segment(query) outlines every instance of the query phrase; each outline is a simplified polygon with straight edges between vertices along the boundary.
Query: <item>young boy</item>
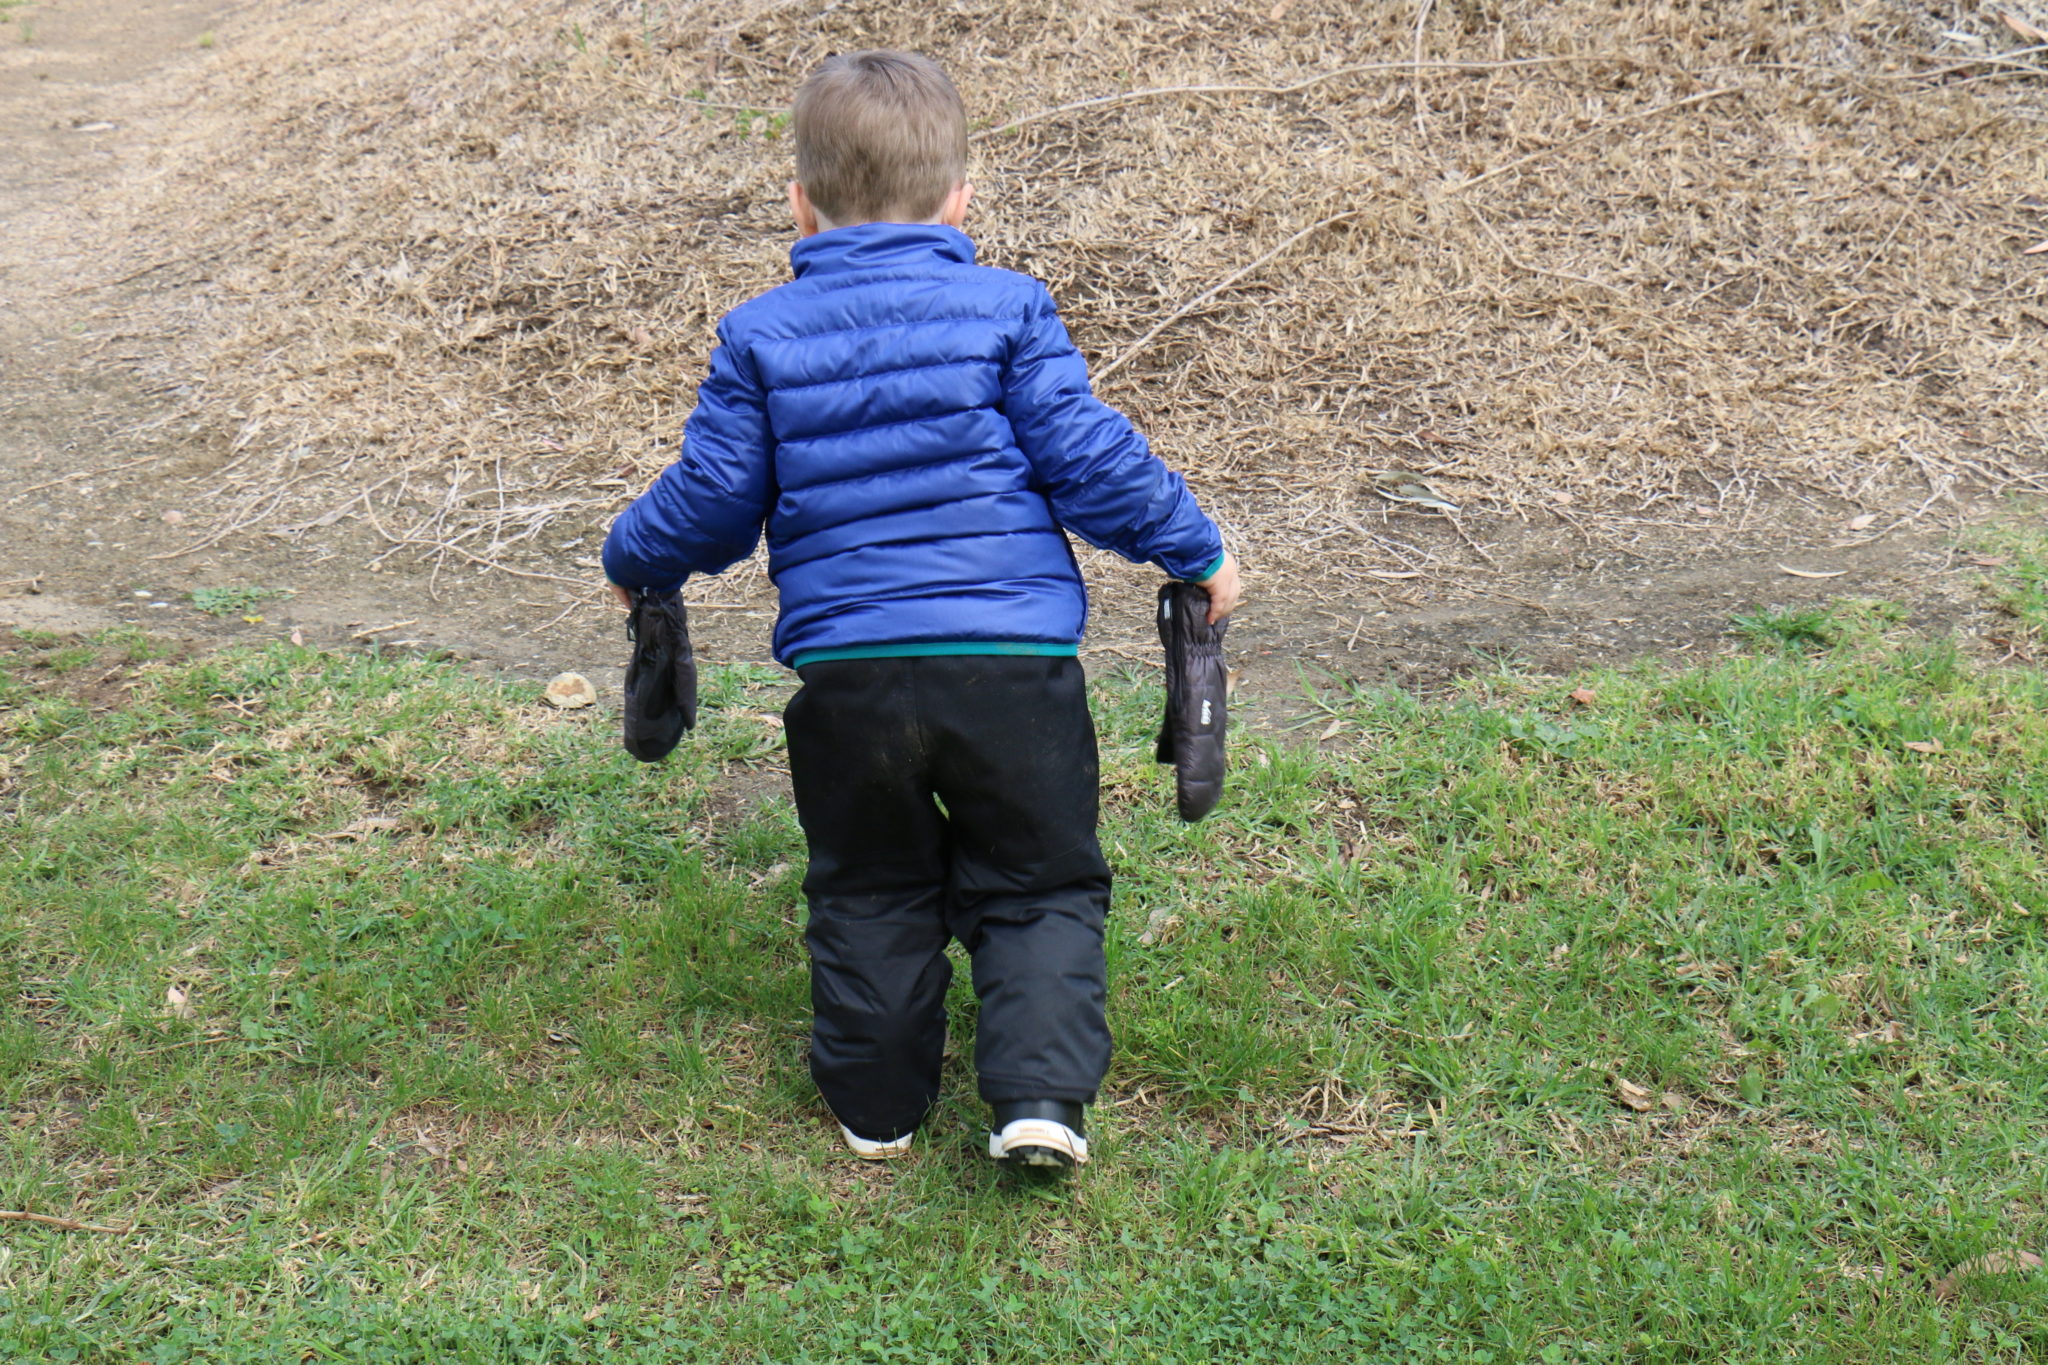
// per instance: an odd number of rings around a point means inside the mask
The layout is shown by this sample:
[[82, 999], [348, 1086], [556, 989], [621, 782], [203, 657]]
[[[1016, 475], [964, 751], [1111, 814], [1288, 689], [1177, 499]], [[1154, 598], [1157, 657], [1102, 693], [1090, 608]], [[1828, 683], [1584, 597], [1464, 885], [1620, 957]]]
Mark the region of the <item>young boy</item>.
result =
[[1087, 602], [1065, 532], [1206, 588], [1215, 620], [1236, 606], [1239, 576], [1215, 526], [1122, 415], [1098, 402], [1046, 289], [1032, 278], [973, 264], [963, 104], [944, 72], [924, 56], [876, 50], [827, 60], [795, 97], [794, 278], [725, 316], [679, 459], [612, 526], [602, 560], [615, 590], [676, 587], [691, 573], [715, 573], [753, 552], [765, 524], [780, 607], [773, 651], [803, 682], [784, 714], [795, 800], [809, 848], [806, 894], [814, 1012], [811, 1071], [854, 1153], [872, 1160], [904, 1155], [939, 1090], [951, 936], [968, 951], [980, 1012], [975, 1059], [982, 1098], [995, 1108], [990, 1155], [1026, 1165], [1072, 1166], [1088, 1159], [1082, 1107], [1093, 1101], [1109, 1060], [1103, 939], [1111, 880], [1097, 841], [1098, 757], [1077, 653]]

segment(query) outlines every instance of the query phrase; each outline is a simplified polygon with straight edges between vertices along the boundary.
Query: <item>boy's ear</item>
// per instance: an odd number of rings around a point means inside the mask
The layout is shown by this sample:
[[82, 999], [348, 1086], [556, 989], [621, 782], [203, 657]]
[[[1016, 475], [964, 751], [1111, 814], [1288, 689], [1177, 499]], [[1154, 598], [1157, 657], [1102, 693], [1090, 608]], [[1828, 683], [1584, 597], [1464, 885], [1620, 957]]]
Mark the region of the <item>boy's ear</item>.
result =
[[799, 237], [806, 237], [817, 234], [820, 230], [817, 212], [800, 181], [792, 180], [788, 187], [789, 204]]
[[962, 229], [974, 194], [974, 188], [971, 183], [963, 181], [944, 199], [937, 222], [958, 229]]

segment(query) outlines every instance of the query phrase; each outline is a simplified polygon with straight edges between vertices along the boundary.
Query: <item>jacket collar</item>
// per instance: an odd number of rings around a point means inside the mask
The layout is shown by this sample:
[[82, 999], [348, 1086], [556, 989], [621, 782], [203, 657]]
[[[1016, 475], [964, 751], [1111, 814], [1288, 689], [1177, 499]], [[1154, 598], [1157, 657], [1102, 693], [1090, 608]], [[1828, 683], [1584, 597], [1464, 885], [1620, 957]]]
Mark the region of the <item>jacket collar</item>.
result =
[[797, 240], [789, 253], [796, 278], [834, 273], [945, 264], [974, 264], [976, 247], [965, 233], [945, 225], [867, 223], [838, 228]]

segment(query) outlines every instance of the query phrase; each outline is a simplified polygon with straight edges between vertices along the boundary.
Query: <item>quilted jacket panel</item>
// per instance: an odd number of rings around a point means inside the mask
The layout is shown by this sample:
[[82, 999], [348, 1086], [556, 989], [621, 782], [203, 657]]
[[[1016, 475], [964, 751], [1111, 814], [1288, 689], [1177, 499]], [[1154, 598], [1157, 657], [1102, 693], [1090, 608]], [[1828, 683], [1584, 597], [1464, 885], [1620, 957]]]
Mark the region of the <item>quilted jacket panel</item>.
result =
[[792, 248], [795, 278], [727, 314], [677, 460], [616, 520], [603, 551], [607, 575], [626, 587], [674, 588], [692, 573], [715, 573], [752, 552], [766, 527], [770, 572], [782, 599], [774, 652], [784, 663], [807, 651], [858, 646], [988, 641], [1075, 644], [1085, 623], [1086, 595], [1063, 531], [1182, 579], [1201, 577], [1223, 551], [1218, 530], [1125, 418], [1093, 397], [1084, 368], [1043, 285], [1026, 276], [975, 265], [971, 239], [947, 226], [865, 224], [813, 235]]

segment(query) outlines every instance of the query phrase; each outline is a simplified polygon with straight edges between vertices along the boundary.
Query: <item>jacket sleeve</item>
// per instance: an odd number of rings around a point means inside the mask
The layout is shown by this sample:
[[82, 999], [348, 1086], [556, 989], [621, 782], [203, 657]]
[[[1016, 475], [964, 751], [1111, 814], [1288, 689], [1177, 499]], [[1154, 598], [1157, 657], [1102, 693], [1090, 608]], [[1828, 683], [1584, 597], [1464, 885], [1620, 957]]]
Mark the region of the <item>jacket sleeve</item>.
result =
[[714, 574], [753, 553], [773, 496], [772, 445], [765, 392], [748, 359], [720, 326], [720, 340], [686, 426], [681, 455], [615, 521], [604, 544], [602, 559], [607, 578], [625, 588], [677, 588], [690, 574]]
[[1198, 506], [1183, 479], [1152, 454], [1145, 439], [1122, 413], [1094, 398], [1083, 359], [1073, 345], [1049, 295], [1040, 289], [1004, 372], [1004, 408], [1018, 442], [1061, 524], [1089, 543], [1135, 562], [1156, 564], [1173, 578], [1197, 581], [1214, 571], [1224, 551], [1220, 531]]

